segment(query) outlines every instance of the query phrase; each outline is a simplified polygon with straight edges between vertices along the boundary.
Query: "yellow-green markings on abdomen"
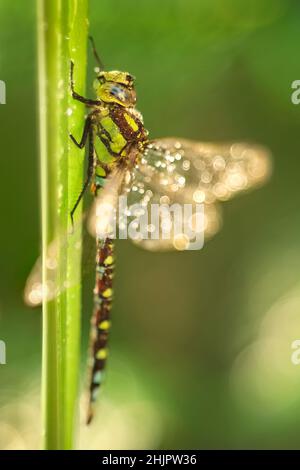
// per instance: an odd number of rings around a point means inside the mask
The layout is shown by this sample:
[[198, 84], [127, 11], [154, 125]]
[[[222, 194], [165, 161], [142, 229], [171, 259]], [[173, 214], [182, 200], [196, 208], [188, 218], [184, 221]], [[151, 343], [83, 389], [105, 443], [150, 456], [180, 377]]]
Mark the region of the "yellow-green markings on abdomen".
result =
[[112, 283], [114, 268], [113, 244], [111, 240], [107, 238], [106, 240], [97, 240], [96, 271], [96, 279], [94, 293], [94, 303], [92, 340], [93, 358], [90, 387], [90, 408], [88, 418], [88, 423], [92, 418], [92, 414], [91, 403], [95, 401], [104, 377], [103, 373], [108, 355], [108, 347], [107, 349], [108, 336], [111, 324], [110, 315], [113, 294]]

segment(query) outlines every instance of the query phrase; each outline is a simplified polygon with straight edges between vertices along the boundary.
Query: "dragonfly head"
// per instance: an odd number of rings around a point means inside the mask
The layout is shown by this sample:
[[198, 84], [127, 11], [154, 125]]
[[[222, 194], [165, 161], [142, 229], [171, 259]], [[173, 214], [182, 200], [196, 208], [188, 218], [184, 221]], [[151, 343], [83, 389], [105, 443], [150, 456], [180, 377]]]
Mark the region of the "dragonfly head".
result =
[[98, 75], [94, 83], [94, 87], [98, 98], [100, 98], [103, 102], [108, 103], [115, 103], [125, 107], [130, 107], [135, 105], [136, 101], [136, 93], [134, 87], [134, 77], [127, 72], [113, 71], [106, 72], [102, 70]]

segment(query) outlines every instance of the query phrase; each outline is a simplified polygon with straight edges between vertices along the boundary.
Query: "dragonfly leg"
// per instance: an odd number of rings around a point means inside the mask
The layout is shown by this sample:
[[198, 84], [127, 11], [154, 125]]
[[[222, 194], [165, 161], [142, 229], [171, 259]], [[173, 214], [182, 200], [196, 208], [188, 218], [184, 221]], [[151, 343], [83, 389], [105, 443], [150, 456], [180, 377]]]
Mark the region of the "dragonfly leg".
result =
[[87, 105], [88, 106], [96, 106], [101, 104], [101, 102], [102, 101], [89, 99], [82, 96], [77, 93], [74, 88], [74, 63], [75, 62], [71, 61], [70, 70], [70, 82], [72, 95], [73, 99], [74, 99], [83, 103]]
[[89, 145], [88, 162], [87, 175], [82, 189], [70, 213], [72, 223], [72, 227], [74, 226], [74, 222], [73, 217], [76, 210], [82, 198], [92, 179], [94, 172], [94, 136], [92, 127], [90, 124], [88, 132], [89, 138]]
[[91, 321], [91, 336], [90, 343], [92, 362], [89, 390], [89, 401], [88, 406], [87, 425], [91, 422], [93, 415], [93, 404], [96, 400], [98, 392], [103, 380], [103, 373], [106, 363], [108, 353], [107, 347], [110, 325], [110, 314], [112, 303], [112, 297], [113, 293], [112, 286], [114, 270], [114, 264], [113, 241], [108, 238], [104, 240], [97, 239], [96, 270], [96, 277], [94, 293], [94, 306], [93, 315]]
[[82, 149], [85, 145], [88, 137], [91, 124], [92, 121], [90, 116], [88, 116], [85, 122], [85, 124], [82, 136], [80, 141], [79, 143], [71, 133], [70, 136], [70, 137], [75, 145], [79, 148]]

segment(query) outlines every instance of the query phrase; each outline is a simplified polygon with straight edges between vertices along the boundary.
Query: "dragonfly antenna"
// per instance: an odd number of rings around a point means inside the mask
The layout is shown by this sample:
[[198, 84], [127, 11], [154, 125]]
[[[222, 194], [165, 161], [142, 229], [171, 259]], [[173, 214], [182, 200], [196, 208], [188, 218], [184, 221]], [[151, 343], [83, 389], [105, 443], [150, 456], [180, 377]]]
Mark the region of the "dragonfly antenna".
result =
[[100, 69], [101, 70], [99, 71], [104, 70], [104, 66], [100, 58], [96, 49], [95, 43], [93, 37], [91, 36], [89, 36], [89, 39], [91, 43], [93, 53], [96, 61]]

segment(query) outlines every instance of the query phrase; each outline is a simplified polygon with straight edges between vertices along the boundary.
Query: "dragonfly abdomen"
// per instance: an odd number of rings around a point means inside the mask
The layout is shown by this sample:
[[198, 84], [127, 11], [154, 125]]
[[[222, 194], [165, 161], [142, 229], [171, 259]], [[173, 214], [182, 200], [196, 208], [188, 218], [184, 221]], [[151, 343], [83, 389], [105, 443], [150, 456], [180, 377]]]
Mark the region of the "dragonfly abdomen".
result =
[[108, 238], [104, 240], [97, 240], [96, 271], [96, 279], [94, 293], [94, 308], [92, 320], [91, 333], [92, 366], [90, 383], [89, 398], [89, 410], [87, 420], [89, 424], [93, 415], [92, 408], [92, 404], [96, 399], [101, 385], [103, 381], [103, 371], [105, 367], [108, 352], [107, 345], [110, 327], [111, 323], [110, 318], [110, 312], [112, 304], [112, 300], [113, 292], [112, 285], [114, 269], [114, 263], [113, 244], [112, 240]]

